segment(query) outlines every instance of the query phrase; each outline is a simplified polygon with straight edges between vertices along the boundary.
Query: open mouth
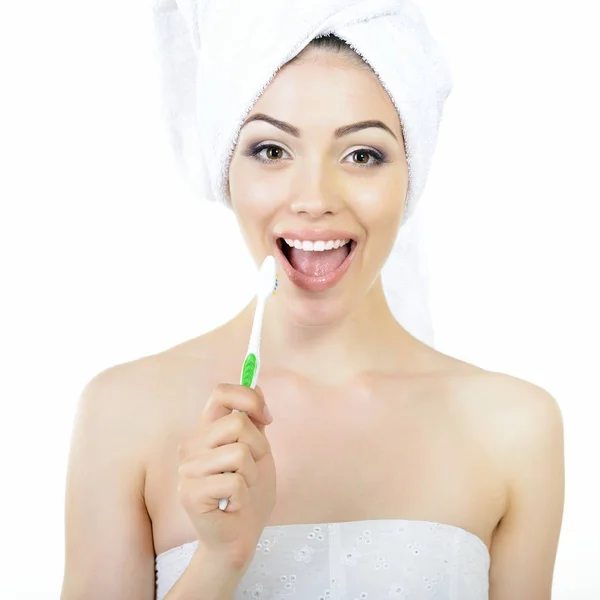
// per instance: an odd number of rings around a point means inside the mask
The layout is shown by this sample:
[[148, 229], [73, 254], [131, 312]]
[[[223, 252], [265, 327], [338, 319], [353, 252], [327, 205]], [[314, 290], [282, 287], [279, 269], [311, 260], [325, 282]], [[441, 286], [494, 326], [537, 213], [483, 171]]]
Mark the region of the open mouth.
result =
[[347, 271], [356, 253], [357, 241], [352, 239], [329, 242], [325, 245], [322, 241], [302, 245], [286, 239], [278, 238], [276, 242], [280, 261], [288, 277], [295, 285], [309, 291], [322, 291], [335, 285]]

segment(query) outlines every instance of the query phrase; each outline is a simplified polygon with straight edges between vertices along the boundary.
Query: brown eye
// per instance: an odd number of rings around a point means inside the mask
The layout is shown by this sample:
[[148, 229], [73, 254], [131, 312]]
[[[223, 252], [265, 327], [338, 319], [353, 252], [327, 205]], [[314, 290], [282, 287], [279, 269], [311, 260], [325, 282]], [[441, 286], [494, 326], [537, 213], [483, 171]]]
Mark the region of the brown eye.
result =
[[[352, 156], [354, 165], [363, 168], [370, 168], [378, 166], [388, 162], [386, 154], [378, 150], [362, 148], [351, 153], [348, 157]], [[373, 160], [369, 160], [370, 157]]]
[[281, 157], [281, 149], [276, 146], [270, 146], [266, 148], [267, 159], [271, 160], [275, 160]]
[[257, 144], [259, 145], [252, 146], [246, 150], [242, 151], [243, 156], [248, 156], [257, 161], [264, 164], [271, 165], [277, 162], [281, 162], [286, 151], [277, 145], [271, 144]]
[[366, 164], [368, 161], [370, 155], [366, 152], [362, 151], [354, 151], [353, 156], [358, 157], [357, 163], [361, 164]]

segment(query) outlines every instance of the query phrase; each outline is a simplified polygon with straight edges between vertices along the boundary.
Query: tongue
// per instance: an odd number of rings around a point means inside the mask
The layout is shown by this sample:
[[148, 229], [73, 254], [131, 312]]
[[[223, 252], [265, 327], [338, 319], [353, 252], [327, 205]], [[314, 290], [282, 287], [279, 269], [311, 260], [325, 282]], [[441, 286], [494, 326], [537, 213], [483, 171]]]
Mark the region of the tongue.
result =
[[313, 277], [324, 276], [338, 268], [349, 254], [350, 243], [339, 248], [321, 251], [306, 251], [295, 248], [296, 247], [289, 248], [289, 261], [294, 268], [305, 275]]

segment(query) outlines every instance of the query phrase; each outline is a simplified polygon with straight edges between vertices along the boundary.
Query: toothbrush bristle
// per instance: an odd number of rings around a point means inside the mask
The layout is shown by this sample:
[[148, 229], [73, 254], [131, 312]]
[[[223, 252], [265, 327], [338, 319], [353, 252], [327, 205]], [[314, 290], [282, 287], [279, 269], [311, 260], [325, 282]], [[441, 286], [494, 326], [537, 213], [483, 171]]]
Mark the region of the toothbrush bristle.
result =
[[276, 295], [278, 284], [278, 275], [276, 275], [274, 288], [273, 289], [273, 295]]

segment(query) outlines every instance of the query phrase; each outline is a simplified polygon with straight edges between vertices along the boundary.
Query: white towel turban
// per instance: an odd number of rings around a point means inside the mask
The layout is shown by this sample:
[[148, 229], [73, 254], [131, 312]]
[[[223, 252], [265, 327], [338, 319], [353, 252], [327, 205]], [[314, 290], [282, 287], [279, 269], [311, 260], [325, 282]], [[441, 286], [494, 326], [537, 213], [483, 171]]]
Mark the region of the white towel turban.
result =
[[178, 162], [195, 193], [205, 199], [217, 201], [229, 206], [228, 189], [229, 166], [242, 123], [257, 100], [283, 65], [302, 51], [314, 37], [333, 33], [347, 42], [373, 69], [397, 109], [403, 129], [409, 174], [405, 213], [395, 245], [382, 273], [384, 290], [394, 317], [415, 337], [433, 346], [433, 330], [428, 305], [428, 277], [421, 223], [410, 218], [424, 189], [436, 145], [444, 103], [452, 88], [452, 76], [441, 47], [430, 34], [420, 10], [409, 0], [240, 0], [155, 0], [155, 22], [163, 76], [163, 108]]

